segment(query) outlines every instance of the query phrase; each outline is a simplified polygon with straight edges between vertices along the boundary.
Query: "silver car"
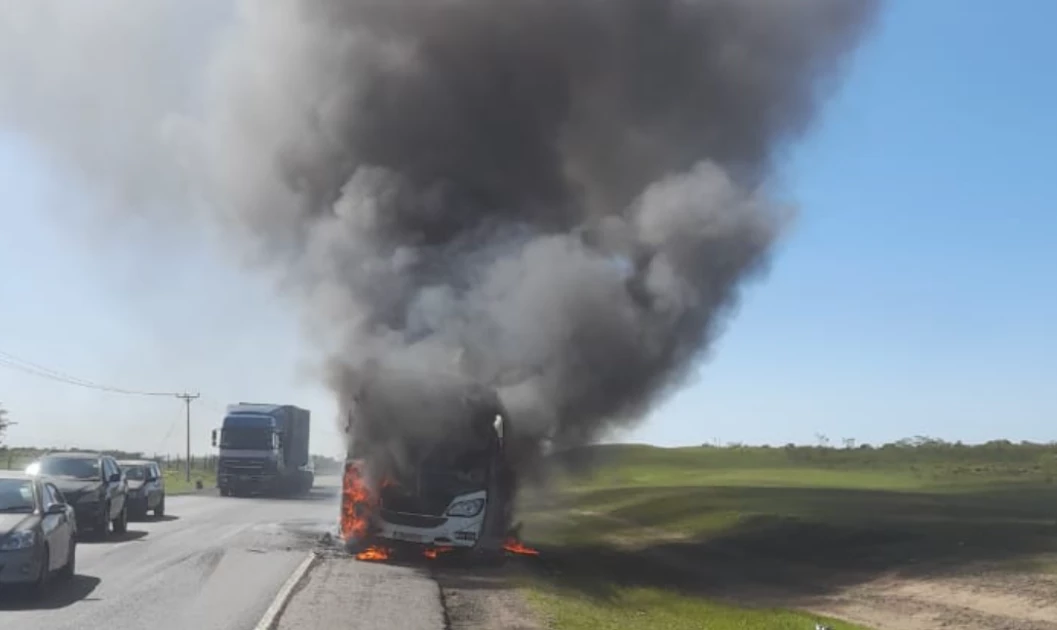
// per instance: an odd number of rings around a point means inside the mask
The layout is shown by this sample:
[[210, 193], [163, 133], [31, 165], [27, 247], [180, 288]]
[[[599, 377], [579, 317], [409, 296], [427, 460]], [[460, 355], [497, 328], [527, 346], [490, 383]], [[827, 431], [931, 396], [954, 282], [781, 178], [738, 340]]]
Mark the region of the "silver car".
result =
[[165, 507], [165, 481], [157, 462], [146, 460], [121, 460], [117, 462], [126, 478], [128, 486], [128, 492], [127, 501], [129, 514], [138, 517], [145, 517], [151, 510], [156, 518], [164, 517]]
[[38, 592], [46, 591], [53, 575], [57, 574], [63, 578], [71, 578], [75, 572], [76, 548], [76, 518], [73, 508], [66, 503], [61, 493], [54, 485], [46, 480], [19, 472], [0, 471], [0, 589], [15, 584], [31, 586]]

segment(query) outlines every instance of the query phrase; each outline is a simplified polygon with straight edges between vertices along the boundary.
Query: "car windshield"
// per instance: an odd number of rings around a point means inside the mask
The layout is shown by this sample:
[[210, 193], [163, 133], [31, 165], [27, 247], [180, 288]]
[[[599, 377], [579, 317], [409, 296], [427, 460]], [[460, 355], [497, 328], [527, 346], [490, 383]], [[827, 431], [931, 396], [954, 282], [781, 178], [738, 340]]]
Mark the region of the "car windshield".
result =
[[29, 513], [34, 511], [35, 507], [32, 488], [32, 484], [29, 480], [15, 479], [0, 479], [0, 512], [24, 512]]
[[143, 466], [135, 465], [130, 465], [126, 466], [121, 466], [121, 468], [124, 472], [127, 479], [134, 481], [141, 481], [145, 479], [147, 474], [146, 470]]
[[87, 480], [101, 479], [97, 459], [69, 457], [71, 458], [54, 457], [41, 460], [39, 470], [40, 474], [51, 476], [68, 477]]

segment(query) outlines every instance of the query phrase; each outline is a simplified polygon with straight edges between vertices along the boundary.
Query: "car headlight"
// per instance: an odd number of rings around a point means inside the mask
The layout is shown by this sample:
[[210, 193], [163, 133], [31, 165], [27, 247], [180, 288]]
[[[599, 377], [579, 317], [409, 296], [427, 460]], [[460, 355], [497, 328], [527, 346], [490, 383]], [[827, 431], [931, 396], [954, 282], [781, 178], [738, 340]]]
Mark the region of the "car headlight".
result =
[[475, 499], [473, 500], [461, 501], [454, 504], [447, 511], [447, 516], [468, 517], [472, 517], [478, 515], [484, 507], [485, 499]]
[[25, 531], [13, 532], [0, 540], [0, 551], [12, 551], [30, 548], [34, 546], [36, 539], [35, 532], [31, 530]]

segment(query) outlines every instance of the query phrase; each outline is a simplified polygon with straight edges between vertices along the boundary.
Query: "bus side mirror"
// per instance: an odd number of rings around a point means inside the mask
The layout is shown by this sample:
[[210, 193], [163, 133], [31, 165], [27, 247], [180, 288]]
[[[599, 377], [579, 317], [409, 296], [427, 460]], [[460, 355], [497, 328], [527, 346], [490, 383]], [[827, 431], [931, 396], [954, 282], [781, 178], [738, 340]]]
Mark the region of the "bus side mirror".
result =
[[211, 434], [212, 438], [212, 446], [215, 447], [217, 446], [217, 433], [216, 429], [213, 429]]
[[504, 433], [504, 427], [503, 416], [498, 413], [495, 417], [493, 426], [494, 426], [500, 445], [502, 445], [503, 441]]

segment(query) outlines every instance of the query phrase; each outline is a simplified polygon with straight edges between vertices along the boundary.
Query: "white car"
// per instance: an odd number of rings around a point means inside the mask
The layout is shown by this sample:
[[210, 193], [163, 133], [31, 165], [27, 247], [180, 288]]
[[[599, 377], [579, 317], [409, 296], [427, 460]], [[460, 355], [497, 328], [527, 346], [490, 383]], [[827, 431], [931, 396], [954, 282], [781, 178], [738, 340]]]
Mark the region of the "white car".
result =
[[30, 586], [39, 594], [47, 590], [53, 576], [70, 579], [76, 571], [76, 539], [77, 529], [75, 512], [54, 484], [45, 479], [24, 473], [0, 471], [0, 587], [15, 585]]

